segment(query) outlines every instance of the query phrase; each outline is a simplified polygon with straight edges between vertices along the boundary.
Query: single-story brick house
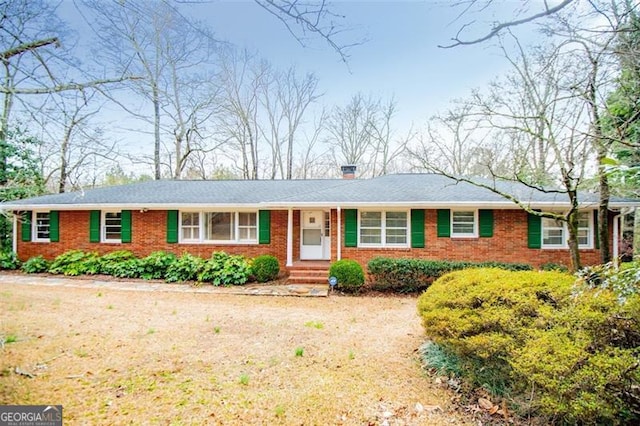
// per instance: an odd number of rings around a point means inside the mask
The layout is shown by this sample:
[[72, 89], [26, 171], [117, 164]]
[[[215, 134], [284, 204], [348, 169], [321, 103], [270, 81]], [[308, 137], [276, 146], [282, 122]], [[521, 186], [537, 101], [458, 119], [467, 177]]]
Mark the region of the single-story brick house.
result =
[[[21, 261], [40, 254], [50, 259], [72, 248], [102, 253], [126, 249], [142, 257], [159, 250], [209, 257], [215, 250], [252, 257], [263, 254], [275, 255], [283, 267], [291, 269], [294, 264], [307, 260], [333, 261], [344, 258], [355, 259], [365, 266], [367, 261], [376, 256], [455, 260], [521, 262], [537, 266], [547, 263], [569, 264], [566, 227], [563, 223], [529, 214], [512, 202], [488, 190], [434, 174], [393, 174], [370, 179], [177, 181], [161, 180], [44, 196], [4, 203], [0, 207], [14, 214], [14, 248]], [[596, 194], [580, 194], [580, 236], [581, 258], [585, 264], [599, 263], [599, 246], [596, 235], [598, 198]], [[528, 187], [505, 183], [509, 193], [536, 209], [561, 212], [569, 208], [567, 195], [535, 191]], [[618, 245], [620, 215], [640, 205], [638, 201], [613, 198], [610, 204], [610, 241], [615, 252]]]

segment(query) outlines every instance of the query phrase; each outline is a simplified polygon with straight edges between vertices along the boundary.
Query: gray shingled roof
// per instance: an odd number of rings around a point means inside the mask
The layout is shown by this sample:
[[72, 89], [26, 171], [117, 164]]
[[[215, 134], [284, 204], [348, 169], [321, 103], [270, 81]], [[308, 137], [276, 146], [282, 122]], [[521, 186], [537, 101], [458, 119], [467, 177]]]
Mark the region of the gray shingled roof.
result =
[[[433, 174], [394, 174], [371, 179], [295, 180], [231, 180], [209, 181], [163, 180], [100, 188], [61, 194], [54, 194], [3, 203], [0, 207], [6, 210], [49, 209], [79, 209], [116, 207], [136, 209], [141, 208], [158, 209], [218, 206], [255, 208], [322, 207], [350, 207], [371, 205], [420, 206], [435, 208], [459, 205], [492, 206], [499, 208], [518, 208], [514, 203], [486, 189]], [[512, 182], [501, 182], [497, 185], [506, 192], [531, 205], [565, 207], [569, 205], [566, 194], [544, 193]], [[638, 200], [612, 199], [611, 208], [640, 205]], [[583, 204], [597, 206], [597, 194], [581, 193], [579, 198]]]

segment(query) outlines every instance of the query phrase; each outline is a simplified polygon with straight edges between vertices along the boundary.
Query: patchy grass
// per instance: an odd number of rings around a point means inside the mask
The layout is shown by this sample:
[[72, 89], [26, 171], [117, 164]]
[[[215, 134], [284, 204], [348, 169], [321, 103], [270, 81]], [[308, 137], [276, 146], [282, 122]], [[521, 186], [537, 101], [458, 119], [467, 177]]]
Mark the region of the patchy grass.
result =
[[[18, 343], [5, 345], [0, 357], [0, 400], [5, 404], [64, 404], [65, 424], [225, 424], [236, 425], [289, 424], [382, 424], [386, 412], [392, 413], [388, 424], [429, 425], [450, 425], [471, 424], [473, 419], [454, 410], [451, 392], [437, 388], [422, 371], [416, 350], [424, 340], [414, 298], [364, 297], [295, 298], [159, 292], [155, 293], [115, 290], [103, 291], [99, 298], [93, 289], [3, 283], [3, 293], [0, 297], [0, 325], [5, 333], [20, 330]], [[436, 411], [416, 411], [416, 405], [441, 407]], [[292, 343], [304, 352], [303, 357], [292, 357]], [[16, 367], [36, 377], [32, 378], [14, 372]], [[317, 324], [322, 324], [322, 332], [310, 332]], [[140, 338], [154, 330], [153, 338]]]

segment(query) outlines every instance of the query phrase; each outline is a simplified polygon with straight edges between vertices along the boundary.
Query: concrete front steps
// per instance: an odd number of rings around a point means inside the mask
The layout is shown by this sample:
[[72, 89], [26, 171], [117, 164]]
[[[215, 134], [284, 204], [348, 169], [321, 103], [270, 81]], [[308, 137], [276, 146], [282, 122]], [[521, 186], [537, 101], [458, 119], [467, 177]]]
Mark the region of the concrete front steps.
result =
[[329, 261], [298, 261], [288, 268], [289, 274], [286, 284], [289, 285], [326, 285], [328, 288], [328, 274], [330, 263]]

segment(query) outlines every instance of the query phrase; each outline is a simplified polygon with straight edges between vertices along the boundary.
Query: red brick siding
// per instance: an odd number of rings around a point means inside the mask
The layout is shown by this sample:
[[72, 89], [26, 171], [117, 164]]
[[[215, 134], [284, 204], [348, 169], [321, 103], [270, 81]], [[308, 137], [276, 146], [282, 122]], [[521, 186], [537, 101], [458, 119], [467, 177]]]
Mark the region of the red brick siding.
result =
[[[353, 259], [365, 266], [368, 261], [377, 256], [404, 258], [416, 258], [440, 260], [494, 261], [526, 263], [538, 267], [549, 262], [566, 265], [570, 264], [569, 250], [531, 249], [527, 247], [527, 213], [520, 210], [494, 210], [494, 233], [492, 238], [461, 238], [437, 237], [437, 210], [425, 210], [425, 248], [366, 248], [342, 247], [342, 258]], [[581, 262], [586, 265], [599, 263], [599, 249], [580, 250]], [[344, 240], [344, 212], [342, 221], [343, 227], [342, 236]]]
[[[125, 244], [89, 243], [89, 211], [60, 211], [60, 242], [54, 243], [22, 242], [18, 237], [18, 256], [23, 261], [34, 256], [41, 255], [50, 260], [70, 249], [93, 251], [103, 254], [113, 251], [126, 249], [142, 257], [159, 250], [181, 254], [186, 251], [206, 258], [216, 251], [224, 251], [231, 254], [241, 254], [251, 257], [270, 253], [278, 258], [282, 267], [286, 265], [287, 210], [280, 210], [271, 212], [271, 244], [170, 244], [166, 242], [167, 211], [132, 211], [132, 243]], [[356, 260], [364, 266], [372, 257], [381, 256], [431, 259], [480, 261], [489, 260], [527, 263], [537, 267], [548, 262], [569, 265], [569, 250], [528, 249], [527, 244], [527, 213], [519, 210], [494, 210], [494, 236], [490, 238], [438, 238], [436, 231], [437, 210], [425, 210], [425, 249], [405, 248], [401, 249], [389, 248], [380, 249], [344, 247], [344, 212], [342, 212], [341, 249], [342, 257]], [[300, 251], [300, 211], [294, 210], [293, 215], [293, 261], [298, 260]], [[331, 260], [337, 260], [337, 239], [338, 235], [337, 212], [334, 208], [331, 212]], [[581, 259], [584, 264], [599, 264], [599, 250], [581, 250]]]
[[77, 249], [85, 251], [95, 251], [102, 254], [118, 250], [128, 250], [140, 257], [144, 257], [155, 251], [161, 250], [174, 253], [179, 255], [186, 251], [208, 259], [214, 251], [224, 251], [230, 254], [241, 254], [251, 257], [266, 254], [275, 255], [281, 261], [281, 268], [285, 265], [286, 253], [287, 211], [271, 211], [271, 244], [171, 244], [166, 242], [166, 233], [167, 211], [150, 211], [144, 212], [132, 211], [132, 242], [127, 244], [115, 243], [89, 243], [89, 211], [59, 211], [60, 242], [54, 243], [24, 242], [18, 240], [18, 256], [22, 261], [34, 256], [41, 255], [48, 259], [53, 259], [58, 255], [72, 249]]

